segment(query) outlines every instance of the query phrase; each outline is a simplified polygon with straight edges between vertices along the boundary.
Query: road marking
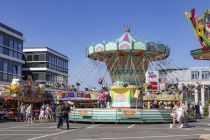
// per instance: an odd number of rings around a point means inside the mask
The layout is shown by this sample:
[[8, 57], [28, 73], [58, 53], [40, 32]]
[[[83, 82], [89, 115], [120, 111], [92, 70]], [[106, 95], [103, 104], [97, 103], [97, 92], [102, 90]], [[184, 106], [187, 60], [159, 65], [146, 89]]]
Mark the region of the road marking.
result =
[[140, 139], [155, 138], [165, 138], [169, 137], [167, 138], [172, 137], [185, 137], [192, 136], [203, 135], [201, 134], [192, 134], [190, 135], [169, 135], [155, 136], [150, 136], [136, 137], [124, 137], [110, 138], [102, 138], [88, 139], [72, 139], [75, 140], [108, 140], [123, 139]]
[[56, 133], [50, 134], [45, 135], [41, 136], [28, 139], [26, 140], [34, 140], [43, 138], [57, 135], [69, 132], [77, 130], [78, 129], [74, 129], [72, 130], [68, 130]]
[[127, 128], [131, 128], [136, 125], [134, 124], [130, 126]]
[[11, 136], [15, 135], [13, 136], [18, 135], [16, 136], [21, 135], [27, 135], [25, 136], [30, 135], [28, 136], [36, 135], [40, 136], [41, 135], [45, 135], [47, 134], [0, 134], [0, 137], [2, 135], [6, 135], [10, 136], [11, 135]]
[[24, 131], [33, 131], [31, 132], [36, 131], [58, 131], [56, 129], [54, 130], [50, 129], [52, 130], [0, 130], [0, 132], [6, 132], [4, 131], [8, 132], [12, 132], [15, 131], [13, 132]]
[[55, 127], [17, 127], [17, 128], [30, 129], [35, 129], [38, 128], [36, 129], [43, 128], [57, 128]]
[[50, 126], [52, 127], [48, 127], [51, 128], [56, 128], [58, 126]]
[[9, 127], [0, 129], [1, 130], [7, 129], [18, 128], [30, 126], [39, 125], [37, 124], [30, 124], [32, 125], [27, 125], [19, 126]]
[[96, 127], [101, 125], [103, 124], [100, 124], [96, 125], [92, 125], [86, 128], [88, 129]]

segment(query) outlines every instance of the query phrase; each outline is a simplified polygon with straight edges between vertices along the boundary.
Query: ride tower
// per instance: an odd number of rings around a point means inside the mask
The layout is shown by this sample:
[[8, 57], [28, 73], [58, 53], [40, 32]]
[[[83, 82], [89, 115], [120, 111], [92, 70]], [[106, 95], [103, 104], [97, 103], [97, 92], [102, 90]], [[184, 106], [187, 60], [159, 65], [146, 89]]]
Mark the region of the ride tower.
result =
[[124, 33], [117, 40], [106, 43], [101, 43], [93, 45], [87, 47], [87, 57], [93, 60], [102, 62], [106, 64], [107, 70], [111, 79], [112, 84], [111, 88], [112, 104], [112, 108], [142, 108], [142, 93], [144, 92], [145, 74], [147, 70], [149, 63], [153, 61], [165, 59], [169, 56], [170, 50], [166, 45], [158, 43], [152, 42], [144, 42], [140, 40], [133, 36], [130, 32], [130, 27], [127, 26]]

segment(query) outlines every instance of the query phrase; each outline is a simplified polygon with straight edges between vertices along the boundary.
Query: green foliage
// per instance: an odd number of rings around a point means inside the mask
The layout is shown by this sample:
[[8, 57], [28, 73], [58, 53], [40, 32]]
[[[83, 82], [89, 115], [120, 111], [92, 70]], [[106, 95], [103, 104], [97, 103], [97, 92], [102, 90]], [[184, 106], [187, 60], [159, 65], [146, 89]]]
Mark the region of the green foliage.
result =
[[208, 107], [210, 104], [210, 99], [208, 99], [205, 104], [204, 109], [204, 116], [208, 116], [209, 114]]

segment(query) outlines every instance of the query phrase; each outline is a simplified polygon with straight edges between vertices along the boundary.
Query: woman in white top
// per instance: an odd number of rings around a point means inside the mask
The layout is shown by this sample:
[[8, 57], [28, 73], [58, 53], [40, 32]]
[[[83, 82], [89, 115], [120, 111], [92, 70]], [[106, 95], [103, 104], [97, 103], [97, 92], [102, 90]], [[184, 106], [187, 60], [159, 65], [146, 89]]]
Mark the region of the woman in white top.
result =
[[184, 111], [181, 105], [179, 104], [177, 108], [177, 120], [179, 123], [179, 128], [182, 128], [183, 126], [183, 121]]
[[199, 110], [200, 108], [200, 114], [201, 120], [203, 118], [204, 110], [204, 108], [202, 104], [200, 102]]

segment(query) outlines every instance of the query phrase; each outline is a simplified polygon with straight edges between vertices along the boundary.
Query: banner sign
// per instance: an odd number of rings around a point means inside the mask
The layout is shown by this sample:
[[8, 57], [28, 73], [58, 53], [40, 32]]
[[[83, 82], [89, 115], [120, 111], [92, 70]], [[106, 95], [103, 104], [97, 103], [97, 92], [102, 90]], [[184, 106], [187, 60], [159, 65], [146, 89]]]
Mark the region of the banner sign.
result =
[[150, 85], [148, 86], [147, 87], [147, 91], [158, 91], [159, 89], [159, 76], [158, 71], [150, 71], [146, 72], [146, 81], [147, 85]]

